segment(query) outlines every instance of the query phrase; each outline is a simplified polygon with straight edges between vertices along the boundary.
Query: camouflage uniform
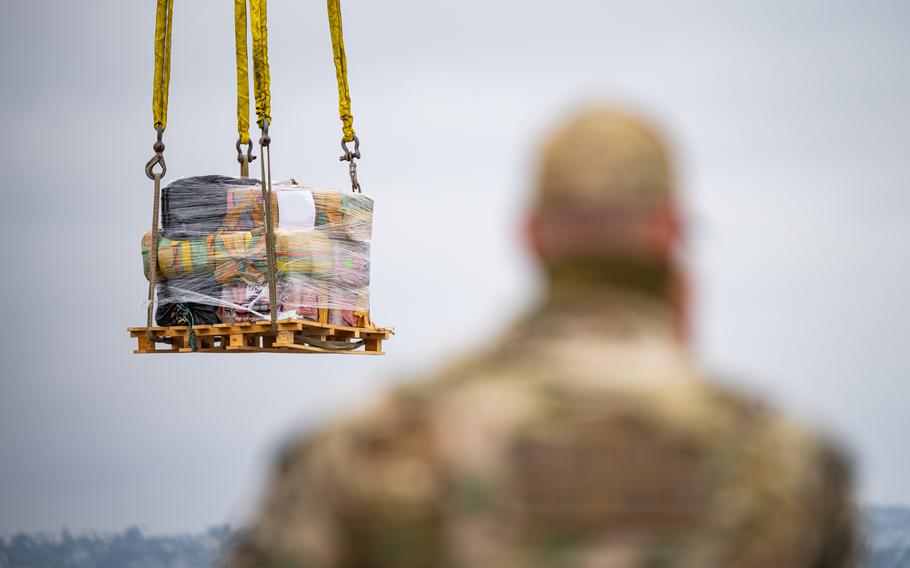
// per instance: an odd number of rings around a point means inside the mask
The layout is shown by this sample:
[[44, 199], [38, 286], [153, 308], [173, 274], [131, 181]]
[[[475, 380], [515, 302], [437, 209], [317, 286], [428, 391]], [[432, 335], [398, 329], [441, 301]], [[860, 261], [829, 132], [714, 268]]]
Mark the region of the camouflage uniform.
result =
[[[283, 453], [260, 515], [231, 552], [228, 564], [239, 567], [332, 566], [466, 566], [499, 567], [536, 566], [813, 567], [853, 565], [855, 545], [849, 469], [839, 454], [823, 441], [764, 406], [706, 381], [693, 367], [673, 322], [678, 318], [665, 294], [646, 283], [612, 286], [608, 259], [666, 258], [641, 212], [656, 211], [667, 201], [671, 176], [660, 140], [639, 121], [607, 109], [593, 110], [558, 134], [544, 154], [539, 211], [576, 211], [593, 200], [611, 211], [622, 229], [638, 236], [586, 250], [539, 242], [551, 279], [550, 296], [489, 352], [448, 368], [434, 380], [401, 387], [366, 412], [304, 439]], [[591, 259], [608, 274], [604, 279], [590, 278]]]

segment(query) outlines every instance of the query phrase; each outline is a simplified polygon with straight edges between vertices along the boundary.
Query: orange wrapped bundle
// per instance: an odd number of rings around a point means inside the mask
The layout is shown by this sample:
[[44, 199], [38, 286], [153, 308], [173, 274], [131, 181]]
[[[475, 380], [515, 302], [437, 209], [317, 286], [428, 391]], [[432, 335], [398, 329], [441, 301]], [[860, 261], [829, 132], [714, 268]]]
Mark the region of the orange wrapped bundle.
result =
[[213, 236], [213, 248], [215, 261], [214, 274], [217, 280], [224, 284], [239, 281], [253, 282], [265, 280], [267, 275], [266, 242], [265, 234], [259, 231], [255, 232], [244, 231], [242, 232], [227, 232], [219, 233]]

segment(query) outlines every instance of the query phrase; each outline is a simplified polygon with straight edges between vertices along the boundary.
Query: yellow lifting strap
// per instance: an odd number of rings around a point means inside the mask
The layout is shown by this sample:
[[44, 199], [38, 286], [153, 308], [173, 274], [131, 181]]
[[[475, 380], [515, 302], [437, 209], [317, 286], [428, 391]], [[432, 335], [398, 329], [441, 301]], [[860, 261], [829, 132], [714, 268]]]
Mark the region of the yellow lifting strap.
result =
[[343, 127], [343, 142], [350, 142], [354, 140], [355, 134], [353, 127], [353, 117], [351, 113], [351, 104], [347, 73], [347, 65], [343, 39], [342, 20], [340, 4], [340, 0], [327, 0], [328, 16], [331, 35], [334, 62], [338, 86], [339, 100], [339, 113]]
[[153, 111], [154, 127], [160, 132], [164, 130], [167, 120], [168, 91], [170, 71], [171, 39], [173, 0], [157, 0], [155, 39], [155, 61], [153, 93]]
[[250, 0], [250, 13], [253, 48], [254, 82], [257, 119], [257, 123], [260, 128], [267, 128], [266, 123], [271, 124], [270, 91], [270, 80], [267, 43], [268, 39], [266, 11], [266, 0]]
[[235, 0], [235, 41], [237, 84], [237, 113], [239, 144], [245, 145], [250, 142], [249, 124], [249, 80], [247, 34], [247, 15], [246, 0]]

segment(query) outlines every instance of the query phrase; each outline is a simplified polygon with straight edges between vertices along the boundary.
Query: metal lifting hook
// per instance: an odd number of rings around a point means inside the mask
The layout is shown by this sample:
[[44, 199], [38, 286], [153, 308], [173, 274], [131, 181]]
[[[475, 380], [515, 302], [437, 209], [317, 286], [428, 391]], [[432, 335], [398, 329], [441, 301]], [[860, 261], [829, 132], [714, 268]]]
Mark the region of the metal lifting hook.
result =
[[[153, 150], [155, 153], [152, 158], [148, 161], [145, 167], [145, 173], [150, 180], [155, 180], [156, 176], [160, 179], [165, 175], [167, 169], [163, 155], [165, 146], [162, 140], [164, 128], [160, 123], [155, 126], [157, 137], [156, 141], [153, 145]], [[154, 166], [160, 165], [160, 173], [154, 173]]]
[[361, 154], [359, 148], [359, 140], [356, 134], [353, 138], [354, 146], [353, 152], [348, 146], [348, 142], [343, 136], [341, 143], [344, 153], [339, 159], [341, 161], [349, 161], [349, 174], [351, 179], [352, 191], [359, 193], [361, 193], [361, 187], [357, 175], [357, 166], [355, 159], [361, 158]]

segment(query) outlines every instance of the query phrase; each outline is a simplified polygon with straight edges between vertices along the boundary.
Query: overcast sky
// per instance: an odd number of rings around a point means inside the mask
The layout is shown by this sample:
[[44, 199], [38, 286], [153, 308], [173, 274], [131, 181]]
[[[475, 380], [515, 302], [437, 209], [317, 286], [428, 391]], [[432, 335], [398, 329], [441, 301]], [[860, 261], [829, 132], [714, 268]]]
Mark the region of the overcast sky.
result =
[[[910, 210], [910, 5], [900, 1], [631, 2], [566, 0], [561, 2], [345, 0], [344, 10], [354, 115], [362, 143], [361, 182], [376, 201], [372, 296], [375, 320], [398, 329], [384, 357], [217, 356], [134, 356], [125, 327], [144, 323], [144, 284], [138, 244], [150, 221], [151, 185], [141, 172], [154, 138], [150, 106], [154, 1], [37, 2], [6, 5], [2, 26], [0, 113], [6, 134], [1, 154], [6, 202], [0, 207], [5, 325], [0, 326], [0, 535], [20, 530], [115, 530], [135, 523], [154, 533], [199, 529], [211, 523], [242, 521], [261, 491], [263, 475], [282, 440], [368, 398], [392, 382], [416, 375], [498, 333], [535, 295], [534, 271], [518, 237], [536, 144], [543, 133], [578, 102], [613, 98], [649, 112], [672, 134], [694, 228], [688, 248], [697, 283], [696, 342], [703, 365], [841, 436], [859, 460], [863, 501], [910, 504], [910, 322], [910, 232], [907, 221]], [[325, 3], [271, 0], [269, 18], [273, 113], [273, 175], [313, 185], [345, 186]], [[167, 149], [168, 178], [236, 171], [232, 2], [176, 0]]]

